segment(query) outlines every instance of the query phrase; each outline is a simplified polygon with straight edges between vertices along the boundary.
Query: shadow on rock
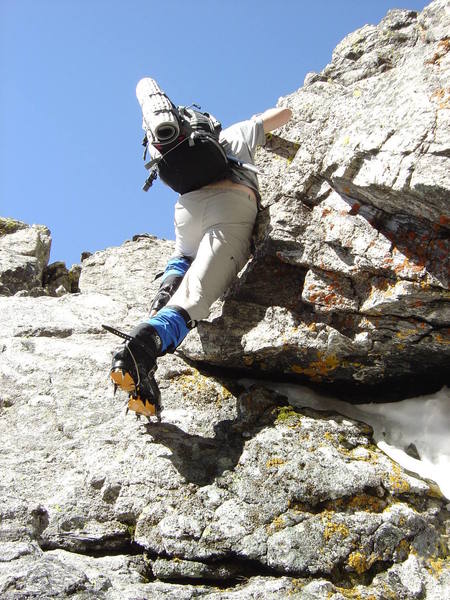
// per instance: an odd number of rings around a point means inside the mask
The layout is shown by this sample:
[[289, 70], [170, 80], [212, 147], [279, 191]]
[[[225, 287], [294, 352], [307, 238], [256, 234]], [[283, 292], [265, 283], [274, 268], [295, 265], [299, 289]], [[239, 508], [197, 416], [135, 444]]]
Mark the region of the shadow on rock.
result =
[[294, 158], [296, 154], [300, 147], [300, 143], [290, 141], [272, 133], [270, 133], [266, 139], [266, 143], [264, 147], [265, 151], [272, 153], [287, 160], [291, 162]]
[[170, 448], [172, 455], [169, 459], [181, 475], [189, 482], [201, 486], [209, 485], [226, 470], [232, 470], [238, 463], [246, 441], [254, 436], [263, 428], [272, 424], [275, 420], [277, 415], [276, 406], [285, 403], [284, 397], [278, 396], [268, 390], [253, 388], [240, 396], [237, 401], [237, 418], [221, 421], [214, 426], [215, 435], [212, 439], [187, 433], [177, 426], [169, 423], [150, 423], [146, 424], [147, 433], [151, 435], [155, 442]]
[[[399, 277], [409, 274], [417, 275], [425, 271], [434, 276], [444, 287], [448, 285], [448, 271], [446, 258], [449, 250], [448, 221], [443, 215], [439, 223], [432, 223], [426, 219], [407, 214], [406, 209], [402, 212], [391, 214], [372, 205], [355, 186], [343, 189], [341, 182], [333, 180], [333, 185], [350, 207], [349, 215], [358, 215], [366, 219], [369, 224], [392, 243], [396, 252], [404, 255], [404, 262], [393, 266], [394, 271]], [[346, 195], [346, 191], [350, 193], [350, 197]]]

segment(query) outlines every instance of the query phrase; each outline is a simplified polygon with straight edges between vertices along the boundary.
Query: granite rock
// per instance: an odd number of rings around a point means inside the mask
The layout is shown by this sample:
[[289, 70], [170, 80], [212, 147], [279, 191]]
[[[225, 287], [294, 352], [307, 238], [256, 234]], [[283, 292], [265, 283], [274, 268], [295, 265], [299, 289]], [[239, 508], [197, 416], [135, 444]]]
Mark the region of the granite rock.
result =
[[377, 26], [368, 26], [344, 39], [322, 73], [308, 75], [303, 88], [279, 102], [294, 109], [294, 120], [269, 140], [257, 159], [268, 175], [263, 181], [263, 207], [256, 231], [256, 252], [227, 296], [215, 304], [210, 318], [188, 337], [178, 353], [159, 359], [157, 377], [162, 393], [161, 421], [136, 421], [124, 413], [125, 395], [112, 396], [107, 374], [116, 341], [100, 327], [104, 323], [126, 330], [144, 318], [174, 244], [142, 233], [121, 246], [83, 256], [79, 287], [73, 287], [62, 264], [48, 265], [49, 235], [47, 228], [0, 220], [1, 264], [31, 266], [5, 268], [0, 277], [0, 595], [7, 600], [59, 598], [120, 600], [204, 598], [210, 600], [334, 599], [445, 598], [450, 585], [448, 562], [449, 506], [435, 484], [403, 469], [375, 446], [370, 426], [335, 413], [313, 410], [265, 388], [263, 379], [247, 389], [227, 367], [245, 368], [256, 380], [263, 374], [287, 374], [310, 381], [357, 382], [363, 395], [374, 385], [407, 375], [416, 383], [429, 371], [443, 374], [448, 297], [444, 234], [448, 228], [448, 176], [444, 167], [448, 154], [448, 109], [442, 85], [448, 68], [447, 2], [436, 0], [419, 15], [409, 11], [393, 11]]
[[256, 159], [265, 176], [261, 178], [264, 205], [257, 224], [255, 253], [224, 300], [217, 303], [211, 316], [182, 347], [187, 358], [237, 369], [251, 365], [252, 371], [269, 372], [326, 383], [360, 386], [423, 378], [445, 382], [449, 353], [449, 267], [448, 258], [450, 143], [448, 80], [450, 14], [446, 0], [435, 0], [421, 13], [394, 9], [376, 26], [368, 25], [346, 37], [336, 48], [331, 61], [322, 72], [308, 75], [302, 88], [278, 102], [292, 109], [294, 117], [284, 128], [271, 135]]
[[48, 228], [42, 225], [35, 225], [29, 226], [22, 222], [7, 218], [0, 217], [0, 294], [9, 296], [19, 292], [30, 293], [36, 295], [43, 293], [42, 286], [43, 273], [49, 258], [51, 240]]

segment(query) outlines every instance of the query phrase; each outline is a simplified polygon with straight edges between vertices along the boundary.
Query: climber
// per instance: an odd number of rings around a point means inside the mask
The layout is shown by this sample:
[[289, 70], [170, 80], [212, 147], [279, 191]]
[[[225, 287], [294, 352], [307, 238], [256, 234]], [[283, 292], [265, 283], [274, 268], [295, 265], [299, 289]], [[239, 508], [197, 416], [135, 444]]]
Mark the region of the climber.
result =
[[[223, 294], [248, 259], [252, 232], [260, 199], [256, 172], [233, 162], [225, 178], [179, 196], [175, 208], [175, 251], [168, 263], [157, 295], [151, 306], [149, 319], [139, 324], [128, 334], [122, 334], [111, 328], [106, 328], [124, 338], [125, 342], [113, 356], [110, 376], [115, 385], [130, 393], [129, 409], [148, 416], [155, 414], [157, 388], [153, 376], [156, 369], [156, 358], [177, 348], [197, 322], [207, 317], [212, 303]], [[273, 108], [248, 120], [233, 125], [221, 131], [220, 141], [230, 153], [240, 161], [253, 164], [253, 154], [256, 146], [265, 144], [265, 134], [287, 123], [293, 114], [289, 108]]]

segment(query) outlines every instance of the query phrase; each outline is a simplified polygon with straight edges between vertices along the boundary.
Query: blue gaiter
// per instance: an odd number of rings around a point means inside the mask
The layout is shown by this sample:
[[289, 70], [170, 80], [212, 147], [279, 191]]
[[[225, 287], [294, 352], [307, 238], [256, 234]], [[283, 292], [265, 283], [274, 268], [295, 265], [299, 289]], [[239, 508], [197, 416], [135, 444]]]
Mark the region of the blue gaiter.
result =
[[183, 256], [184, 257], [176, 257], [169, 260], [167, 264], [164, 272], [162, 276], [162, 281], [164, 281], [167, 277], [172, 276], [179, 276], [183, 277], [190, 266], [192, 260], [188, 258]]
[[173, 349], [177, 348], [185, 338], [189, 331], [184, 318], [176, 309], [169, 307], [163, 307], [156, 315], [148, 320], [148, 323], [154, 327], [158, 334], [162, 342], [161, 352], [165, 352], [170, 346]]

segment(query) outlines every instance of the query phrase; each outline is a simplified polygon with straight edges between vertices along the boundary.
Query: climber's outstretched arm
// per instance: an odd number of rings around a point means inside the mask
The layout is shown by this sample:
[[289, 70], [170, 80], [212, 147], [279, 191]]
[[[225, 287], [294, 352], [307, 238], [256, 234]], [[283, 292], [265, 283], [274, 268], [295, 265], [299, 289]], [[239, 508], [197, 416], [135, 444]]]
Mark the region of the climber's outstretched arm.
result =
[[284, 125], [291, 119], [292, 115], [292, 111], [288, 108], [274, 108], [266, 110], [261, 116], [263, 121], [264, 133], [267, 133]]

